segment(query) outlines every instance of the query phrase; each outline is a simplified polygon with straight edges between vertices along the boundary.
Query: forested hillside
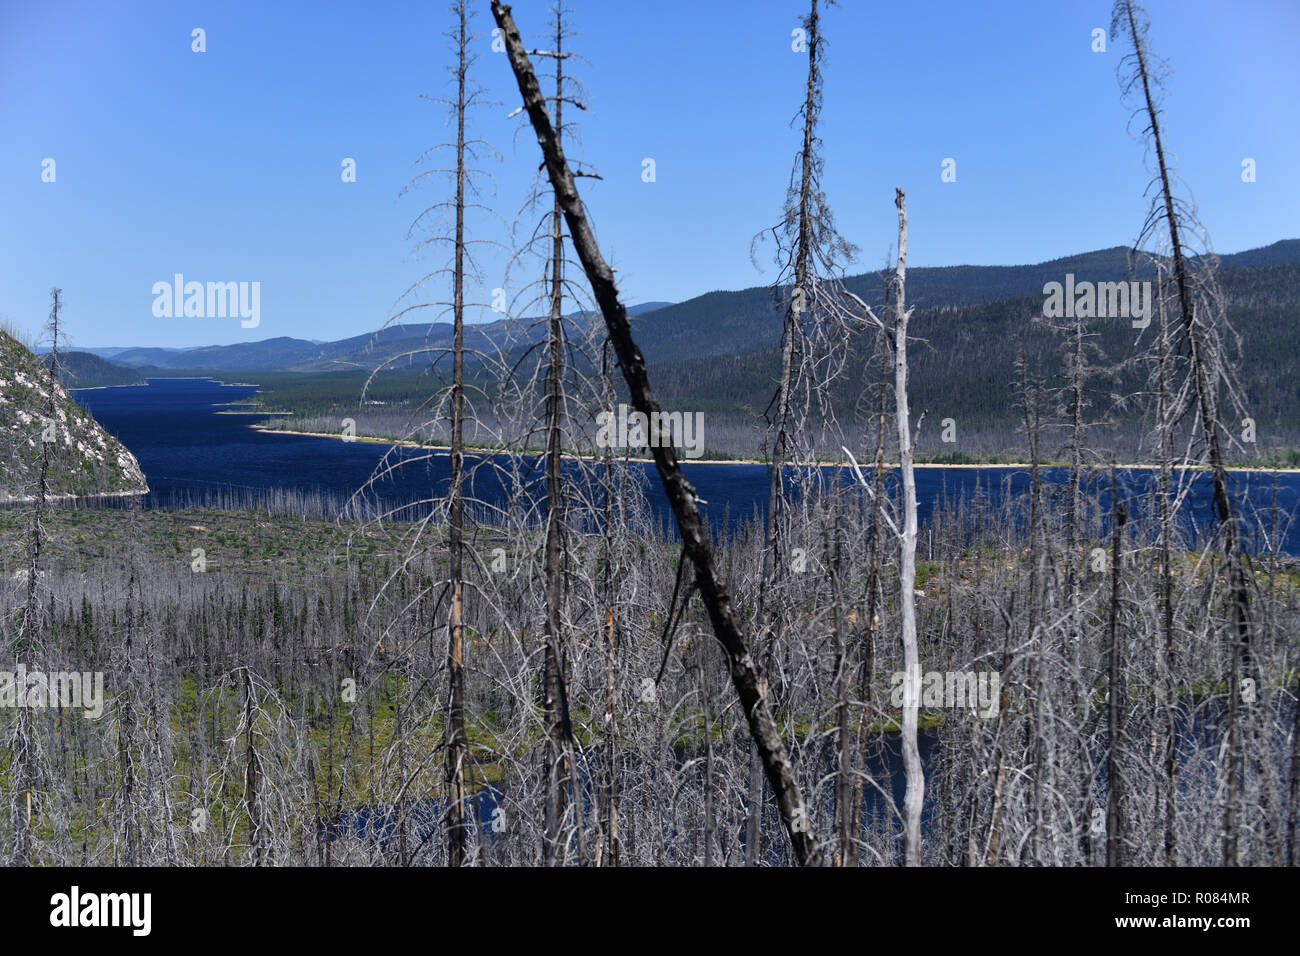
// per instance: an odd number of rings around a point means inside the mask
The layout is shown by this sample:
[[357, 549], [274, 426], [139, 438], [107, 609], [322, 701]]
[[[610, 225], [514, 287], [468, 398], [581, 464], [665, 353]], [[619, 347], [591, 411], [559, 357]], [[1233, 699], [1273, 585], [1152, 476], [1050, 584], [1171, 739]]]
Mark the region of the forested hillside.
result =
[[[918, 410], [929, 411], [928, 426], [917, 438], [922, 457], [951, 460], [1019, 459], [1023, 448], [1022, 413], [1018, 406], [1022, 356], [1045, 388], [1058, 390], [1064, 385], [1063, 336], [1044, 323], [1042, 285], [1076, 269], [1075, 277], [1123, 277], [1127, 256], [1122, 248], [1028, 267], [957, 267], [953, 283], [944, 277], [953, 270], [919, 268], [910, 273], [927, 293], [919, 294], [911, 332], [917, 338], [910, 374]], [[706, 445], [711, 456], [756, 457], [760, 451], [763, 417], [779, 376], [782, 313], [773, 306], [772, 289], [713, 293], [642, 315], [632, 321], [644, 354], [668, 405], [704, 413]], [[1256, 460], [1300, 445], [1300, 388], [1290, 371], [1290, 357], [1300, 351], [1300, 263], [1221, 267], [1219, 280], [1240, 351], [1239, 373], [1247, 405], [1255, 410], [1256, 441], [1236, 451], [1237, 460]], [[313, 374], [265, 372], [257, 376], [264, 407], [294, 413], [270, 427], [335, 432], [343, 417], [354, 417], [361, 432], [396, 438], [431, 385], [446, 378], [446, 368], [429, 372], [405, 368], [373, 379], [361, 405], [368, 369]], [[1094, 442], [1132, 461], [1138, 456], [1144, 432], [1140, 407], [1117, 405], [1110, 396], [1137, 390], [1141, 372], [1132, 362], [1153, 339], [1122, 320], [1094, 320], [1097, 372], [1088, 389]], [[831, 393], [837, 418], [852, 435], [868, 423], [880, 375], [872, 336], [859, 336]], [[1300, 242], [1292, 241], [1222, 259], [1237, 264], [1300, 256]], [[863, 275], [848, 281], [865, 300], [880, 300], [879, 278]], [[1050, 456], [1060, 453], [1059, 431], [1047, 433], [1043, 451]], [[927, 297], [950, 296], [975, 300], [962, 304], [925, 305]], [[952, 418], [956, 440], [943, 442], [940, 421]], [[1009, 288], [1020, 290], [1019, 297], [979, 302]], [[469, 362], [470, 378], [488, 388], [482, 369]], [[517, 346], [512, 361], [527, 347]]]
[[[59, 353], [59, 382], [68, 388], [104, 387], [143, 384], [147, 378], [137, 370], [116, 364], [89, 352], [72, 351]], [[48, 368], [50, 361], [48, 354], [42, 357]]]
[[[715, 355], [732, 355], [774, 346], [780, 339], [781, 311], [770, 287], [756, 287], [744, 290], [712, 292], [639, 317], [632, 323], [648, 360], [659, 365]], [[1079, 281], [1119, 281], [1127, 277], [1150, 278], [1152, 269], [1138, 260], [1130, 273], [1130, 249], [1115, 247], [1030, 265], [926, 267], [908, 269], [909, 301], [921, 310], [997, 303], [1014, 299], [1036, 298], [1041, 311], [1044, 283], [1062, 281], [1069, 272]], [[1226, 275], [1246, 266], [1300, 265], [1300, 240], [1283, 240], [1266, 247], [1220, 257], [1220, 266]], [[843, 287], [869, 302], [880, 302], [885, 282], [878, 271], [848, 275]], [[1257, 282], [1283, 281], [1284, 287], [1264, 294], [1281, 294], [1291, 305], [1300, 304], [1293, 272], [1285, 278], [1271, 274], [1254, 274]]]
[[[919, 439], [920, 450], [938, 455], [964, 453], [977, 456], [1023, 448], [1022, 416], [1017, 403], [1023, 375], [1018, 365], [1027, 356], [1031, 374], [1057, 390], [1064, 385], [1063, 338], [1041, 321], [1043, 301], [1041, 286], [1036, 295], [979, 304], [930, 306], [919, 304], [911, 328], [917, 340], [910, 373], [916, 409], [930, 413]], [[1238, 369], [1247, 407], [1255, 411], [1257, 447], [1242, 450], [1247, 458], [1300, 444], [1300, 386], [1293, 373], [1293, 357], [1300, 352], [1300, 265], [1286, 264], [1223, 269], [1219, 276], [1240, 356]], [[745, 332], [736, 339], [755, 346], [741, 353], [661, 361], [648, 345], [645, 350], [663, 394], [673, 407], [701, 408], [717, 426], [748, 427], [767, 405], [779, 373], [780, 353], [773, 347], [781, 332], [778, 313], [762, 318], [756, 312], [744, 321]], [[1089, 389], [1098, 445], [1134, 456], [1141, 429], [1141, 412], [1138, 406], [1116, 407], [1110, 396], [1138, 391], [1140, 372], [1131, 362], [1152, 337], [1132, 328], [1127, 321], [1097, 320], [1090, 327], [1096, 338], [1098, 372]], [[834, 390], [835, 407], [842, 423], [865, 422], [879, 378], [879, 365], [870, 361], [871, 343], [861, 339]], [[941, 441], [939, 422], [946, 417], [955, 420], [956, 442]], [[1043, 451], [1055, 454], [1050, 437]]]

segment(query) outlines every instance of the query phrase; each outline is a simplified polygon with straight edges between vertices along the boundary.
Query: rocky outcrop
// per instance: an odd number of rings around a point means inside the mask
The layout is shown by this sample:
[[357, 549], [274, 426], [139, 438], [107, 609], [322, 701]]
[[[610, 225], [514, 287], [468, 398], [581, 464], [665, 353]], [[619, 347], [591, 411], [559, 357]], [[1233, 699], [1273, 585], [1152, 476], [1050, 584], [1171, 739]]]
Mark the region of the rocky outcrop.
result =
[[[105, 431], [85, 409], [75, 402], [63, 386], [54, 382], [43, 361], [5, 332], [0, 330], [0, 503], [32, 499], [38, 488], [43, 444], [49, 442], [48, 492], [52, 497], [142, 494], [147, 490], [146, 480], [136, 459], [123, 445]], [[54, 402], [52, 419], [50, 415], [51, 393]]]

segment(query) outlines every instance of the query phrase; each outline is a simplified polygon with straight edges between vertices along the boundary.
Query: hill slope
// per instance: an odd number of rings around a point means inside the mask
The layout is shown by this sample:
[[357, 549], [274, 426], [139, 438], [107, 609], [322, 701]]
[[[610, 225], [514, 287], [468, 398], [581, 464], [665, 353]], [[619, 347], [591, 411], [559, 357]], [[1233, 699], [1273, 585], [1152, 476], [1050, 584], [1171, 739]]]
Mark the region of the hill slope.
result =
[[[1042, 295], [955, 306], [918, 306], [909, 330], [918, 339], [909, 351], [911, 404], [929, 414], [919, 440], [922, 453], [998, 453], [1022, 447], [1019, 360], [1023, 350], [1048, 386], [1061, 385], [1063, 336], [1052, 334], [1034, 319], [1042, 314]], [[1256, 419], [1258, 439], [1244, 457], [1300, 443], [1300, 390], [1295, 381], [1294, 362], [1300, 340], [1300, 265], [1285, 264], [1222, 269], [1219, 276], [1229, 320], [1240, 339], [1240, 353], [1234, 364], [1248, 414]], [[771, 399], [779, 373], [779, 351], [770, 344], [736, 353], [661, 361], [650, 347], [645, 348], [652, 379], [664, 407], [698, 410], [720, 426], [755, 422]], [[872, 408], [879, 368], [864, 345], [848, 358], [844, 374], [832, 388], [839, 421], [865, 423]], [[1098, 365], [1130, 360], [1152, 337], [1142, 337], [1125, 322], [1100, 321], [1092, 325]], [[1137, 400], [1132, 414], [1142, 407], [1142, 384], [1134, 372], [1095, 378], [1089, 388], [1090, 417], [1111, 406], [1113, 396]], [[1131, 445], [1137, 421], [1127, 417], [1114, 427], [1094, 429], [1093, 437], [1102, 447]], [[1054, 408], [1046, 408], [1042, 417], [1049, 425], [1043, 452], [1053, 454], [1063, 439]], [[956, 444], [941, 443], [939, 421], [951, 417], [958, 427]], [[749, 342], [759, 338], [750, 325]], [[769, 332], [775, 341], [779, 326]]]
[[98, 424], [90, 414], [75, 402], [64, 387], [53, 382], [43, 361], [4, 332], [0, 330], [0, 502], [29, 499], [35, 492], [40, 470], [42, 442], [51, 390], [54, 398], [53, 438], [48, 478], [49, 494], [87, 496], [108, 494], [139, 493], [148, 490], [145, 479], [134, 456]]
[[[73, 351], [59, 354], [59, 381], [66, 388], [91, 388], [143, 384], [147, 381], [145, 376], [135, 369], [117, 365], [89, 352]], [[46, 354], [43, 359], [48, 368], [50, 358]]]
[[[632, 322], [633, 333], [649, 363], [660, 364], [717, 356], [737, 355], [756, 350], [776, 348], [780, 341], [783, 317], [774, 305], [771, 287], [756, 287], [744, 290], [712, 292], [645, 315]], [[916, 308], [973, 306], [1030, 297], [1041, 299], [1044, 283], [1063, 280], [1069, 272], [1079, 281], [1119, 281], [1128, 275], [1128, 250], [1121, 246], [1029, 265], [926, 267], [908, 268], [907, 277], [908, 303]], [[1224, 273], [1247, 267], [1300, 264], [1300, 240], [1284, 240], [1262, 248], [1219, 257]], [[883, 281], [879, 272], [846, 277], [847, 289], [874, 304], [882, 300]]]

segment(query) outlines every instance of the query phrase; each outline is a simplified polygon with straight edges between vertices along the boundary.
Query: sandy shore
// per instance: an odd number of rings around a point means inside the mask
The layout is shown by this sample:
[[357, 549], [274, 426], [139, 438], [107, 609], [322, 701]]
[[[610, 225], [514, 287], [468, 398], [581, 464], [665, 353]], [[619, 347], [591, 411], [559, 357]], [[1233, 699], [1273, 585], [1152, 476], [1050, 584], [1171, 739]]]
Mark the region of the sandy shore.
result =
[[[970, 469], [1002, 469], [1015, 470], [1032, 468], [1032, 464], [1024, 462], [983, 464], [977, 463], [961, 463], [957, 464], [916, 462], [915, 468]], [[450, 446], [428, 444], [405, 440], [395, 440], [371, 436], [355, 435], [351, 441], [445, 452], [450, 452]], [[691, 459], [682, 457], [678, 463], [685, 465], [767, 465], [766, 461], [755, 459]], [[341, 434], [303, 431], [251, 425], [254, 430], [270, 433], [345, 440]], [[1239, 466], [1228, 466], [1228, 471], [1259, 472], [1300, 473], [1300, 468], [1274, 468]], [[1116, 463], [1118, 469], [1159, 471], [1159, 465], [1143, 463], [1134, 464]], [[1175, 470], [1209, 471], [1208, 467], [1201, 465], [1176, 465]], [[499, 449], [466, 448], [466, 452], [472, 454], [501, 453]], [[843, 461], [819, 461], [818, 465], [825, 467], [848, 466]], [[1039, 468], [1069, 468], [1068, 463], [1040, 463]], [[629, 461], [653, 463], [653, 457], [628, 456]], [[592, 461], [601, 460], [595, 456], [582, 456], [567, 454], [564, 457]], [[875, 466], [869, 462], [859, 462], [864, 474]], [[885, 467], [891, 469], [899, 468], [898, 463], [886, 462]], [[1109, 466], [1095, 466], [1092, 471], [1103, 471]], [[541, 455], [539, 451], [527, 454]]]
[[[347, 441], [421, 449], [438, 452], [450, 452], [450, 446], [441, 444], [432, 444], [359, 435], [355, 435]], [[345, 440], [341, 434], [315, 432], [265, 427], [261, 425], [250, 425], [254, 430], [272, 434], [281, 434]], [[754, 460], [725, 460], [680, 458], [679, 462], [686, 465], [706, 464], [713, 465], [764, 464], [765, 462]], [[500, 454], [504, 453], [500, 448], [465, 448], [467, 454]], [[602, 460], [596, 456], [582, 456], [565, 453], [565, 458], [593, 461]], [[653, 458], [633, 456], [628, 456], [627, 460], [645, 463], [653, 463]], [[543, 454], [541, 450], [524, 453], [535, 456]], [[619, 455], [617, 460], [623, 460], [623, 456]]]
[[148, 387], [148, 381], [140, 383], [133, 383], [105, 386], [67, 387], [67, 391], [71, 392], [78, 391], [102, 390], [116, 388]]

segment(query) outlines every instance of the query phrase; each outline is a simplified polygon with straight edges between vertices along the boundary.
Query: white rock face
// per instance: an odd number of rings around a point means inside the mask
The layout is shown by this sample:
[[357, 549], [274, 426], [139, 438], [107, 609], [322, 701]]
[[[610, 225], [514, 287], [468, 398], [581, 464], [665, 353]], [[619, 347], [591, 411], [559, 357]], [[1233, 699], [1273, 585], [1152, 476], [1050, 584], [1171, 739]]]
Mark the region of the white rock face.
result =
[[134, 456], [96, 422], [92, 416], [73, 400], [65, 388], [52, 380], [43, 361], [0, 330], [0, 503], [30, 500], [37, 490], [42, 460], [48, 453], [48, 494], [58, 496], [82, 496], [141, 493], [147, 490], [146, 480]]

